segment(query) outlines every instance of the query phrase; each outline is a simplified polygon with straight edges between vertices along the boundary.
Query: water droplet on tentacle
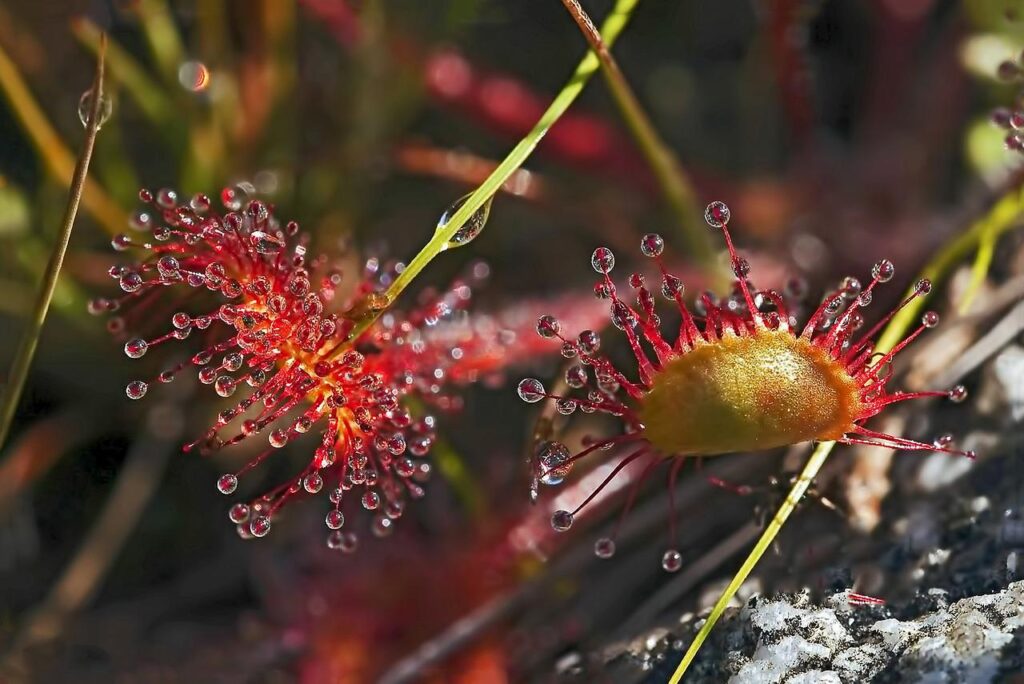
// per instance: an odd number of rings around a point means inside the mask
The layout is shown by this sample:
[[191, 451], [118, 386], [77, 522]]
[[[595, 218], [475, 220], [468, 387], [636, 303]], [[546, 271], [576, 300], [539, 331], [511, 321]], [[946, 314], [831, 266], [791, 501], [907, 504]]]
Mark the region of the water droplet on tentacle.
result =
[[718, 201], [713, 201], [707, 205], [704, 215], [705, 220], [709, 226], [716, 229], [720, 229], [727, 225], [731, 217], [731, 213], [729, 208], [724, 202]]
[[556, 510], [551, 518], [551, 523], [552, 527], [555, 531], [562, 532], [569, 530], [573, 523], [574, 518], [571, 512], [564, 510]]

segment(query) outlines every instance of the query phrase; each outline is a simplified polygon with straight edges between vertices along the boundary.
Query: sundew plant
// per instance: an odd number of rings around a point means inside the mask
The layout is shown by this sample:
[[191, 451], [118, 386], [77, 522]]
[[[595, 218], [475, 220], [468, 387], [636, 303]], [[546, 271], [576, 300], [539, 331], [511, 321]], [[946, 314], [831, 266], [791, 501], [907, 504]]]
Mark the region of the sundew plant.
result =
[[[0, 424], [0, 572], [6, 591], [0, 679], [14, 681], [131, 681], [174, 676], [197, 681], [370, 682], [533, 682], [992, 681], [1019, 671], [1024, 485], [1017, 463], [1024, 364], [1021, 328], [1024, 11], [997, 3], [799, 3], [445, 0], [429, 5], [348, 0], [138, 0], [78, 8], [17, 2], [0, 10], [0, 220], [5, 366]], [[965, 640], [961, 617], [972, 614], [985, 642]]]

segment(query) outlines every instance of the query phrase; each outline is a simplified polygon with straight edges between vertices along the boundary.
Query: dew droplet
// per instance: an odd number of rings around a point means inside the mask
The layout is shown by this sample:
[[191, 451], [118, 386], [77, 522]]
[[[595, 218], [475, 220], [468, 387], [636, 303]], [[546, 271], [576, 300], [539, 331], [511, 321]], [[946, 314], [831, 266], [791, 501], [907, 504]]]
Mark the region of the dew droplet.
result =
[[731, 215], [730, 209], [724, 202], [718, 201], [713, 201], [707, 205], [704, 215], [705, 221], [713, 228], [719, 229], [725, 227], [729, 222]]
[[283, 239], [279, 237], [263, 231], [253, 231], [250, 235], [250, 241], [258, 253], [263, 254], [275, 254], [281, 251], [285, 247], [285, 243]]
[[394, 521], [390, 518], [384, 515], [378, 515], [373, 521], [371, 525], [371, 530], [374, 535], [379, 538], [384, 538], [390, 535], [394, 530]]
[[961, 403], [968, 397], [968, 391], [964, 385], [959, 384], [948, 390], [948, 396], [951, 401], [955, 403]]
[[610, 272], [614, 267], [615, 263], [614, 253], [606, 247], [598, 247], [592, 254], [591, 264], [595, 271], [599, 273], [606, 274]]
[[256, 537], [264, 537], [270, 531], [271, 521], [268, 516], [258, 516], [251, 521], [249, 529], [251, 534]]
[[[78, 106], [78, 115], [83, 127], [88, 128], [90, 123], [90, 116], [93, 105], [94, 97], [93, 89], [91, 88], [84, 92], [79, 101]], [[112, 113], [112, 98], [106, 93], [101, 91], [100, 102], [97, 116], [98, 120], [96, 128], [99, 129], [108, 121]]]
[[664, 247], [664, 239], [659, 235], [654, 233], [650, 233], [643, 236], [641, 240], [641, 252], [648, 257], [656, 257], [662, 254]]
[[567, 446], [560, 442], [554, 441], [546, 441], [538, 448], [538, 460], [540, 468], [540, 480], [544, 485], [555, 486], [561, 484], [571, 470], [570, 457], [570, 452]]
[[[466, 221], [452, 236], [445, 244], [445, 249], [460, 247], [474, 240], [483, 231], [488, 219], [493, 197], [487, 199]], [[468, 201], [472, 194], [472, 192], [458, 199], [447, 208], [439, 219], [435, 232], [439, 232], [445, 229], [458, 210]]]
[[336, 509], [335, 509], [328, 512], [325, 519], [326, 526], [332, 530], [339, 530], [344, 524], [345, 519], [342, 512]]
[[661, 294], [667, 299], [674, 299], [684, 291], [684, 286], [680, 278], [670, 274], [666, 274], [662, 276]]
[[572, 513], [566, 510], [556, 510], [551, 517], [551, 524], [553, 529], [558, 532], [563, 532], [569, 530], [573, 523], [574, 518]]
[[229, 510], [229, 518], [233, 523], [238, 524], [244, 523], [249, 518], [250, 512], [249, 505], [242, 503], [235, 503]]
[[227, 375], [222, 375], [217, 377], [214, 383], [215, 390], [218, 395], [225, 398], [230, 397], [235, 392], [237, 385], [233, 378]]
[[677, 572], [682, 567], [683, 561], [682, 554], [677, 550], [671, 549], [666, 551], [663, 555], [661, 564], [663, 569], [668, 572]]
[[228, 473], [219, 477], [217, 481], [217, 489], [223, 494], [228, 495], [233, 493], [237, 489], [238, 479], [236, 475]]
[[737, 278], [745, 278], [750, 274], [751, 268], [748, 260], [742, 257], [736, 257], [732, 262], [732, 271]]
[[119, 285], [124, 292], [131, 293], [138, 291], [143, 284], [143, 279], [138, 273], [132, 272], [124, 273], [119, 280]]
[[556, 401], [556, 410], [562, 415], [572, 415], [576, 410], [578, 405], [576, 400], [566, 397], [565, 398], [561, 398]]
[[927, 294], [931, 291], [932, 287], [932, 282], [928, 279], [919, 279], [915, 285], [915, 290], [916, 294], [922, 295]]
[[584, 387], [588, 379], [588, 375], [586, 369], [579, 365], [573, 365], [566, 370], [565, 375], [566, 384], [570, 387], [576, 389]]
[[537, 326], [536, 328], [539, 335], [545, 338], [552, 338], [558, 335], [560, 331], [560, 325], [556, 318], [550, 315], [543, 315], [538, 320]]
[[600, 336], [594, 330], [583, 330], [578, 337], [578, 342], [580, 349], [586, 353], [591, 354], [595, 353], [600, 347]]
[[922, 315], [921, 323], [924, 327], [929, 328], [933, 328], [937, 326], [939, 322], [939, 314], [933, 311], [929, 311]]
[[152, 217], [147, 211], [140, 210], [135, 212], [129, 221], [129, 227], [134, 230], [139, 231], [149, 231], [154, 223]]
[[366, 510], [376, 510], [380, 505], [381, 499], [379, 494], [375, 491], [370, 490], [364, 493], [361, 499], [361, 503]]
[[545, 393], [545, 389], [543, 385], [539, 380], [532, 378], [524, 378], [518, 385], [517, 390], [519, 397], [524, 401], [528, 403], [535, 403], [541, 401], [544, 397]]
[[124, 351], [127, 356], [134, 359], [142, 357], [148, 349], [148, 344], [144, 339], [138, 338], [130, 340], [125, 344]]
[[872, 277], [882, 283], [890, 281], [895, 273], [895, 268], [892, 262], [887, 259], [881, 259], [872, 266]]
[[275, 429], [269, 434], [268, 440], [272, 447], [277, 448], [282, 448], [288, 443], [288, 433], [282, 429]]
[[358, 544], [358, 538], [356, 534], [352, 532], [348, 532], [339, 534], [339, 539], [337, 549], [344, 553], [350, 554], [356, 551]]
[[608, 559], [614, 556], [616, 550], [616, 546], [614, 540], [607, 538], [601, 538], [596, 541], [594, 547], [594, 552], [597, 557], [603, 559]]
[[937, 449], [949, 447], [953, 442], [955, 437], [950, 433], [944, 433], [934, 439], [932, 445]]
[[186, 61], [179, 66], [178, 73], [178, 81], [182, 87], [193, 92], [201, 92], [205, 90], [209, 87], [211, 80], [211, 75], [207, 66], [201, 62], [197, 61]]
[[319, 472], [314, 471], [314, 472], [307, 475], [303, 480], [303, 487], [307, 493], [314, 494], [318, 493], [321, 489], [323, 485], [323, 480]]
[[135, 380], [128, 383], [126, 387], [126, 394], [130, 399], [137, 400], [142, 398], [146, 393], [148, 389], [148, 385], [145, 381]]

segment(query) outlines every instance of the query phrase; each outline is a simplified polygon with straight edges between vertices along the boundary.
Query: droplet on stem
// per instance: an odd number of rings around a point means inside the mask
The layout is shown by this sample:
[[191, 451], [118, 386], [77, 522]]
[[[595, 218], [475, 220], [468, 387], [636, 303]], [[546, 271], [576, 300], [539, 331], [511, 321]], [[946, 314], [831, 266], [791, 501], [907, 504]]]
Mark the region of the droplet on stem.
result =
[[[90, 123], [90, 116], [93, 105], [93, 89], [91, 88], [84, 92], [79, 101], [78, 106], [78, 115], [83, 127], [88, 128]], [[101, 91], [99, 107], [97, 116], [98, 116], [97, 130], [103, 126], [109, 119], [112, 113], [112, 100], [110, 96]]]
[[[486, 200], [446, 242], [444, 249], [459, 247], [469, 243], [481, 233], [487, 222], [493, 197]], [[444, 230], [453, 217], [464, 204], [468, 201], [472, 193], [455, 200], [444, 212], [437, 223], [436, 232]]]

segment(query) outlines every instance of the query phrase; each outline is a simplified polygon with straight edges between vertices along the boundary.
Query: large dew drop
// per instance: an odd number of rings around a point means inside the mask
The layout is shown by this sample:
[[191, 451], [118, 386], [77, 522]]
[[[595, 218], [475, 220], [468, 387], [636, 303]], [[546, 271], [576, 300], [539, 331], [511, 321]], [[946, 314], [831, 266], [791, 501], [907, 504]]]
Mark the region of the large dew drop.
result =
[[[90, 121], [90, 115], [93, 104], [93, 89], [91, 88], [81, 95], [78, 105], [78, 115], [83, 127], [88, 128]], [[99, 104], [97, 129], [101, 128], [109, 119], [112, 113], [112, 100], [110, 96], [101, 92], [101, 99]]]
[[[444, 249], [459, 247], [469, 243], [481, 233], [487, 222], [493, 198], [488, 198], [451, 237], [446, 243]], [[472, 193], [459, 198], [447, 208], [438, 221], [436, 232], [444, 230], [453, 217], [472, 195]]]

